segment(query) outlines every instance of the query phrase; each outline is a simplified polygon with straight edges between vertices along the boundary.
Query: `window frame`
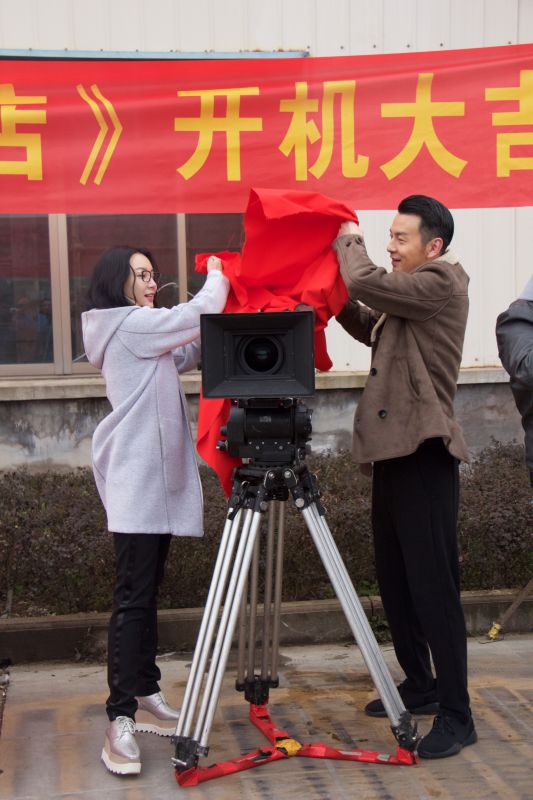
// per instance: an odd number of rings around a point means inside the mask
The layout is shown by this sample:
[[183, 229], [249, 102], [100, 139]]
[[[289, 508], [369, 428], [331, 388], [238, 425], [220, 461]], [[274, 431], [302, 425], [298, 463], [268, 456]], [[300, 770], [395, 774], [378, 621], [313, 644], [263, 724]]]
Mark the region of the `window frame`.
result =
[[[23, 378], [67, 378], [100, 375], [99, 371], [87, 362], [73, 362], [72, 355], [70, 288], [69, 250], [67, 218], [69, 214], [48, 214], [49, 257], [50, 269], [50, 294], [52, 305], [53, 360], [51, 363], [0, 364], [0, 380]], [[180, 303], [188, 301], [187, 240], [186, 213], [176, 213], [175, 218], [177, 240], [176, 255], [176, 271], [179, 288], [178, 298]]]

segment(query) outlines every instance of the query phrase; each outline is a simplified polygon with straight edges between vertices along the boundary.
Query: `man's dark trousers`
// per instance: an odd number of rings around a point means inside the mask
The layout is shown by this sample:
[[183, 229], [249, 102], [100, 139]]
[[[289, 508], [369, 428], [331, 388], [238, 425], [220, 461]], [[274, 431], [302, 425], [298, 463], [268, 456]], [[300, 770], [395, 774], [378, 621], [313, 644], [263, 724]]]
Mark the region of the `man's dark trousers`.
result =
[[466, 720], [470, 714], [467, 684], [466, 628], [460, 600], [458, 551], [456, 534], [459, 490], [458, 461], [448, 453], [441, 438], [428, 439], [410, 456], [374, 462], [372, 516], [377, 576], [382, 600], [398, 661], [407, 676], [409, 688], [425, 693], [433, 686], [430, 651], [435, 668], [441, 710]]

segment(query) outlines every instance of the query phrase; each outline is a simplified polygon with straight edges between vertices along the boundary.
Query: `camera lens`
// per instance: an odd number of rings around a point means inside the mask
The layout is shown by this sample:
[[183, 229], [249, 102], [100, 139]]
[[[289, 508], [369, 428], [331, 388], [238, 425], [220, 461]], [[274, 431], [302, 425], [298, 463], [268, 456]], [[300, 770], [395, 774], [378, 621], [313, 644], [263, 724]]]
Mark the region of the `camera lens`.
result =
[[282, 354], [280, 346], [275, 338], [255, 336], [246, 339], [243, 343], [241, 352], [242, 364], [246, 371], [258, 373], [271, 373], [278, 369], [282, 358]]

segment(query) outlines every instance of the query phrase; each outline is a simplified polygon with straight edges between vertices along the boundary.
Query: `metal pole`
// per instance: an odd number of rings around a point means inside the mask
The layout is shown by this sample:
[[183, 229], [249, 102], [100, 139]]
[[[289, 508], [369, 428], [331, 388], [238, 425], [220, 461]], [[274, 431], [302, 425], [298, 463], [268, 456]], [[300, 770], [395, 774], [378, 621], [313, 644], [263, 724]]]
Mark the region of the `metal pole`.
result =
[[248, 637], [247, 680], [253, 680], [255, 671], [255, 660], [256, 638], [257, 623], [258, 601], [258, 581], [259, 559], [259, 536], [255, 542], [251, 567], [250, 572], [250, 599]]
[[246, 641], [247, 637], [247, 611], [248, 581], [246, 581], [244, 586], [239, 615], [239, 627], [238, 650], [237, 675], [237, 684], [242, 685], [245, 678]]
[[230, 648], [243, 589], [247, 578], [256, 538], [261, 519], [261, 513], [247, 510], [245, 516], [243, 530], [237, 551], [225, 601], [224, 608], [205, 686], [203, 700], [197, 720], [194, 738], [203, 747], [207, 747], [209, 735], [220, 692], [224, 672]]
[[276, 501], [269, 502], [268, 527], [265, 562], [265, 583], [263, 603], [263, 625], [262, 650], [261, 678], [266, 681], [269, 676], [270, 633], [271, 627], [272, 605], [273, 556], [274, 550], [274, 544]]
[[274, 682], [278, 679], [279, 649], [280, 635], [281, 605], [282, 596], [283, 562], [284, 536], [285, 530], [285, 516], [286, 504], [283, 500], [279, 505], [275, 574], [273, 619], [272, 634], [272, 654], [271, 677]]
[[364, 660], [382, 700], [391, 724], [396, 727], [399, 723], [401, 714], [405, 712], [405, 706], [391, 677], [364, 611], [325, 519], [319, 515], [316, 504], [312, 503], [308, 508], [301, 510], [307, 525], [354, 636], [362, 653]]
[[242, 515], [240, 508], [233, 520], [227, 519], [225, 525], [205, 608], [195, 649], [181, 710], [176, 729], [175, 736], [189, 736], [208, 657], [215, 627], [218, 617], [222, 597], [226, 584], [237, 535]]

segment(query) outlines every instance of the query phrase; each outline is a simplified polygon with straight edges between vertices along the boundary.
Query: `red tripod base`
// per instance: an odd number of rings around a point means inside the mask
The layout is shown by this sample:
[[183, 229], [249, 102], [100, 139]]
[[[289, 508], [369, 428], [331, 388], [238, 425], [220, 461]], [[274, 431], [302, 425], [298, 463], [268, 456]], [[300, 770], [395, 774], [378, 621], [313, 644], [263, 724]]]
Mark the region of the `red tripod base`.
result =
[[323, 743], [303, 744], [294, 739], [285, 731], [277, 728], [272, 721], [265, 705], [250, 704], [250, 721], [263, 733], [270, 743], [270, 745], [231, 760], [206, 767], [194, 767], [181, 772], [176, 769], [176, 780], [180, 786], [194, 786], [205, 781], [253, 768], [268, 763], [297, 756], [381, 764], [410, 765], [418, 763], [418, 758], [415, 753], [398, 746], [394, 754], [383, 754], [378, 752], [358, 749], [346, 750], [337, 749]]

